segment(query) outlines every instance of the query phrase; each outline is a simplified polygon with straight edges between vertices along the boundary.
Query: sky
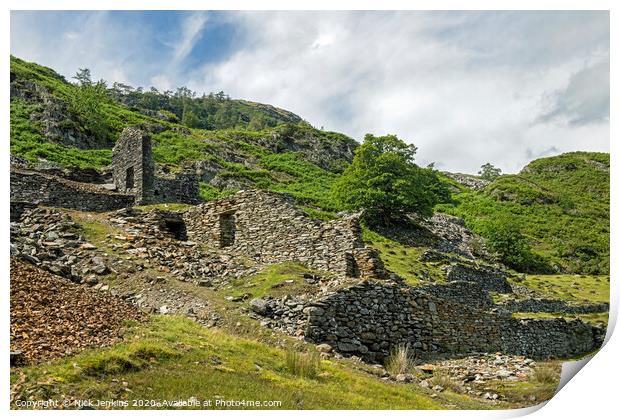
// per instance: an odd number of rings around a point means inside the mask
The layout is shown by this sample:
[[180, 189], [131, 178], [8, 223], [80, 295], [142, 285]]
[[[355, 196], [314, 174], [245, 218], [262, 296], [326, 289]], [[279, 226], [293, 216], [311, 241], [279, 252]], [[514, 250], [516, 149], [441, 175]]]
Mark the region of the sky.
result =
[[361, 141], [366, 133], [378, 135], [393, 134], [418, 147], [417, 162], [424, 165], [434, 162], [437, 169], [475, 174], [486, 161], [512, 174], [534, 159], [574, 150], [609, 151], [610, 67], [609, 55], [610, 43], [609, 13], [605, 11], [541, 12], [415, 12], [343, 12], [109, 11], [12, 11], [11, 16], [11, 54], [51, 67], [69, 79], [80, 68], [90, 68], [94, 78], [163, 90], [186, 86], [200, 93], [224, 91], [232, 97], [267, 103], [292, 111], [316, 127], [341, 132]]

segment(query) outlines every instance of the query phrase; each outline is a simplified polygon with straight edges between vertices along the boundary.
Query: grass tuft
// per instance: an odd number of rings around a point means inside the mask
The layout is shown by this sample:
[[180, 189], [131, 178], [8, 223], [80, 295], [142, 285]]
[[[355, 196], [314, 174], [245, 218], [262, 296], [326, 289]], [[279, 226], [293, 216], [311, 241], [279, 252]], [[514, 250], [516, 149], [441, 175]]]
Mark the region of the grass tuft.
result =
[[286, 353], [286, 366], [288, 371], [294, 375], [303, 378], [312, 379], [316, 379], [321, 370], [321, 362], [319, 354], [316, 352], [301, 353], [294, 350], [288, 350]]
[[394, 348], [393, 348], [386, 362], [386, 370], [392, 375], [404, 374], [409, 373], [413, 373], [416, 363], [415, 359], [411, 354], [409, 344], [401, 344]]
[[543, 366], [536, 368], [533, 374], [533, 380], [541, 384], [556, 384], [559, 379], [559, 372], [554, 367], [550, 366]]
[[433, 385], [438, 385], [445, 389], [458, 393], [462, 392], [463, 390], [460, 384], [454, 379], [447, 374], [443, 372], [436, 372], [433, 377], [431, 381]]

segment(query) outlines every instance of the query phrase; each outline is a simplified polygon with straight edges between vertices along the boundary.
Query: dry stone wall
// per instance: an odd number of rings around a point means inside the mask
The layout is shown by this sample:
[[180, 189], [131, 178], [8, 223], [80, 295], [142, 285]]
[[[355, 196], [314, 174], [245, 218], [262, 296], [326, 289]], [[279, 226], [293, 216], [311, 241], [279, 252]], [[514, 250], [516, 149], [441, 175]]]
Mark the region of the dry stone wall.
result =
[[173, 175], [159, 175], [154, 178], [154, 186], [153, 201], [167, 203], [182, 203], [195, 204], [199, 202], [198, 198], [199, 194], [199, 183], [197, 174], [185, 173], [181, 173]]
[[594, 303], [579, 305], [570, 304], [564, 301], [551, 299], [539, 298], [528, 298], [530, 299], [512, 300], [507, 301], [500, 306], [512, 312], [529, 312], [534, 313], [538, 312], [551, 313], [570, 313], [574, 314], [597, 313], [609, 311], [609, 304], [605, 303]]
[[463, 281], [476, 283], [485, 290], [500, 293], [512, 293], [512, 288], [506, 277], [506, 273], [500, 270], [495, 269], [491, 267], [476, 267], [459, 263], [447, 267], [447, 281]]
[[484, 310], [434, 295], [427, 289], [409, 286], [396, 282], [380, 282], [368, 281], [337, 292], [316, 302], [306, 304], [300, 318], [305, 327], [305, 337], [311, 341], [328, 344], [342, 353], [358, 355], [371, 362], [382, 361], [396, 345], [407, 342], [420, 358], [425, 359], [464, 353], [498, 351], [537, 358], [578, 356], [598, 348], [602, 342], [604, 330], [579, 321], [516, 319], [507, 314]]
[[332, 221], [324, 222], [310, 218], [302, 211], [295, 207], [291, 199], [285, 195], [256, 190], [242, 191], [227, 199], [202, 204], [186, 212], [185, 217], [189, 240], [217, 247], [226, 248], [245, 255], [261, 263], [279, 263], [287, 261], [296, 261], [311, 268], [348, 276], [361, 276], [386, 277], [383, 265], [375, 250], [365, 247], [361, 237], [361, 231], [358, 220], [355, 215]]
[[72, 181], [52, 175], [12, 167], [10, 175], [11, 202], [25, 202], [63, 208], [69, 208], [84, 211], [93, 211], [97, 212], [114, 210], [134, 205], [134, 195], [115, 193], [94, 185]]

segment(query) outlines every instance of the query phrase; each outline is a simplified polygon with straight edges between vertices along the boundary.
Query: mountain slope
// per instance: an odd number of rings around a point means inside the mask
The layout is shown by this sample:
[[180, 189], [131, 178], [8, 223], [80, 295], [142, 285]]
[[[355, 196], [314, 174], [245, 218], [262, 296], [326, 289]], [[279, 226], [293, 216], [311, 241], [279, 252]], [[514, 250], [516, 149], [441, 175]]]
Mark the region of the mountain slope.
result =
[[[69, 83], [51, 69], [11, 57], [11, 154], [31, 162], [73, 167], [103, 169], [111, 163], [111, 150], [122, 129], [128, 125], [139, 125], [152, 134], [154, 159], [164, 170], [177, 171], [184, 169], [197, 170], [203, 175], [201, 189], [205, 199], [213, 198], [229, 191], [252, 186], [291, 193], [303, 202], [329, 209], [335, 209], [327, 193], [334, 178], [351, 159], [358, 143], [342, 134], [315, 129], [290, 112], [271, 106], [243, 100], [230, 100], [223, 93], [196, 98], [182, 89], [179, 95], [120, 88], [118, 84], [104, 90], [104, 94], [93, 98], [88, 87]], [[184, 111], [193, 108], [194, 124], [184, 124]], [[213, 124], [217, 129], [194, 128]], [[187, 103], [179, 109], [179, 101]], [[95, 115], [97, 124], [91, 123]]]
[[[206, 200], [224, 196], [234, 191], [252, 187], [288, 193], [314, 210], [341, 211], [330, 193], [332, 184], [352, 158], [358, 143], [343, 134], [314, 129], [293, 113], [271, 106], [243, 100], [231, 100], [222, 92], [199, 97], [184, 88], [172, 92], [145, 91], [114, 83], [91, 109], [88, 105], [88, 89], [68, 82], [51, 69], [11, 57], [11, 154], [28, 160], [36, 165], [105, 169], [111, 162], [111, 150], [121, 130], [128, 125], [139, 125], [152, 134], [154, 158], [159, 167], [166, 171], [193, 170], [201, 175], [201, 197]], [[468, 226], [484, 236], [493, 221], [508, 220], [524, 233], [536, 252], [561, 271], [571, 273], [602, 274], [609, 273], [609, 155], [600, 153], [571, 153], [533, 161], [520, 174], [503, 176], [488, 185], [473, 176], [459, 175], [444, 178], [457, 189], [454, 205], [441, 205], [436, 209], [464, 218]], [[93, 124], [92, 113], [100, 120]], [[314, 216], [330, 217], [314, 211]]]
[[467, 226], [484, 235], [493, 220], [508, 220], [519, 228], [528, 238], [534, 250], [551, 261], [558, 269], [570, 273], [609, 274], [609, 189], [610, 185], [609, 170], [609, 154], [602, 153], [572, 152], [553, 157], [538, 159], [527, 165], [519, 174], [502, 176], [479, 191], [463, 188], [455, 197], [455, 204], [439, 207], [444, 211], [464, 218]]

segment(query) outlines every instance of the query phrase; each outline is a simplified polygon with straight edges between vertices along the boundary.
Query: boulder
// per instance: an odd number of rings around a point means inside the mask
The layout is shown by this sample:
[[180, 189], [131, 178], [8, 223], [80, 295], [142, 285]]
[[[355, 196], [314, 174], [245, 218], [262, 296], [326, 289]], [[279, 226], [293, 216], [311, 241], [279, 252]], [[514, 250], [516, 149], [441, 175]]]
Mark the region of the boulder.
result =
[[268, 314], [270, 310], [269, 306], [268, 301], [264, 299], [257, 298], [250, 301], [250, 309], [256, 314], [264, 316]]

